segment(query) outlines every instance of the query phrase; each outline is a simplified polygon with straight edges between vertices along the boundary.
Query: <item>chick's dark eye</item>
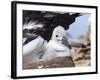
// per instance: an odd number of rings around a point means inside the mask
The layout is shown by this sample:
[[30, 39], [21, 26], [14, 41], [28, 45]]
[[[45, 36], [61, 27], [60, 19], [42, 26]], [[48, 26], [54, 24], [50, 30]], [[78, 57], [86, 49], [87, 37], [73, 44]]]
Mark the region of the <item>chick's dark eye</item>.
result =
[[58, 35], [55, 36], [58, 37]]

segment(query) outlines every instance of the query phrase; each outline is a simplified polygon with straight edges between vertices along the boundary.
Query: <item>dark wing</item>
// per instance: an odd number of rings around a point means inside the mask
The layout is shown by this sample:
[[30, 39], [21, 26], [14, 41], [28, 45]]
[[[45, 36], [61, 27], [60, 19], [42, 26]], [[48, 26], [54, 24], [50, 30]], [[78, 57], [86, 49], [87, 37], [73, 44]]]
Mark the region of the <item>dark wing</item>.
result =
[[43, 28], [42, 28], [38, 30], [35, 31], [39, 31], [35, 34], [42, 36], [45, 40], [49, 41], [51, 39], [52, 33], [55, 27], [57, 27], [59, 25], [63, 27], [64, 27], [65, 30], [69, 29], [69, 25], [73, 23], [74, 21], [75, 23], [75, 19], [79, 16], [80, 16], [80, 13], [75, 13], [71, 15], [69, 14], [71, 13], [63, 13], [57, 12], [59, 13], [55, 12], [57, 13], [53, 12], [43, 11], [28, 11], [24, 10], [23, 13], [23, 24], [28, 24], [30, 22], [36, 22], [36, 24], [42, 23], [44, 25]]

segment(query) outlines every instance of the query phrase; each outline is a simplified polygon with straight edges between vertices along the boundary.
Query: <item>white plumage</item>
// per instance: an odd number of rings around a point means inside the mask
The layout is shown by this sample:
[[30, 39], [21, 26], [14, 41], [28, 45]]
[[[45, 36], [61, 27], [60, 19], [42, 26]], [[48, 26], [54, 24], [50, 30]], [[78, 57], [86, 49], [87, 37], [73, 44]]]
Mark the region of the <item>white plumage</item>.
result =
[[54, 58], [59, 57], [70, 56], [71, 55], [70, 50], [71, 49], [67, 46], [63, 44], [62, 43], [63, 38], [65, 37], [66, 33], [65, 29], [61, 26], [59, 26], [55, 28], [53, 32], [51, 40], [50, 40], [46, 46], [45, 50], [45, 54], [43, 55], [42, 60], [50, 60]]
[[43, 49], [46, 43], [46, 41], [40, 36], [38, 36], [38, 37], [27, 44], [23, 46], [23, 63], [27, 63], [33, 61], [38, 60], [41, 55], [40, 52], [41, 52], [45, 49]]
[[47, 43], [41, 36], [38, 36], [38, 37], [27, 44], [23, 46], [23, 63], [27, 63], [33, 61], [37, 61], [42, 60], [42, 61], [54, 59], [53, 58], [59, 57], [70, 56], [70, 49], [66, 46], [63, 44], [62, 43], [63, 37], [65, 37], [65, 33], [66, 35], [64, 28], [60, 26], [59, 26], [55, 28], [52, 34], [51, 40]]

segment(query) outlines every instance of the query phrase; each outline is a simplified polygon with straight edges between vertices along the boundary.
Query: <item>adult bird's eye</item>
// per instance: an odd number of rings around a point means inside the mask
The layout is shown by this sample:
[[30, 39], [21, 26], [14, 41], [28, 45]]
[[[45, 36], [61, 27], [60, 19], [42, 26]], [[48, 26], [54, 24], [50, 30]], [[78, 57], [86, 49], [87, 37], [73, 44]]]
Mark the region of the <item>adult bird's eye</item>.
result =
[[58, 37], [58, 35], [55, 36]]

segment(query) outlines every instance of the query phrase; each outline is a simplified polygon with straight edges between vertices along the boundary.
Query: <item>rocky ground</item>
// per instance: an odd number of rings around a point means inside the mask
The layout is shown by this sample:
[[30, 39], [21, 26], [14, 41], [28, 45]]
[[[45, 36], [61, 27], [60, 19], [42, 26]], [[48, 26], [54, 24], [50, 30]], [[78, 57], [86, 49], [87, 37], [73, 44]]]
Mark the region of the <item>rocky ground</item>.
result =
[[87, 45], [86, 48], [75, 48], [73, 49], [74, 53], [72, 54], [72, 58], [75, 64], [75, 66], [90, 66], [91, 65], [91, 61], [90, 52], [91, 48], [90, 45]]

